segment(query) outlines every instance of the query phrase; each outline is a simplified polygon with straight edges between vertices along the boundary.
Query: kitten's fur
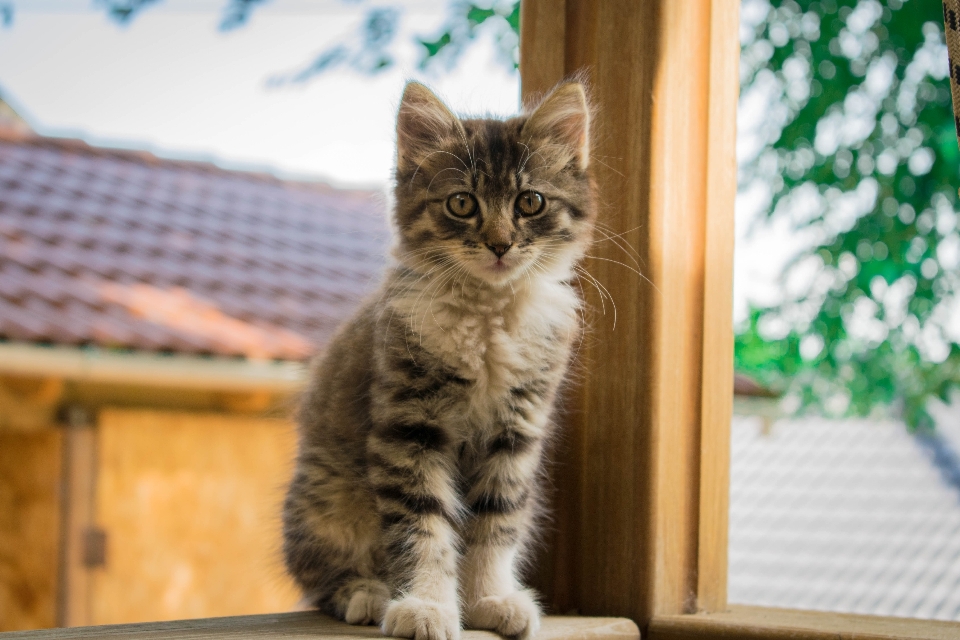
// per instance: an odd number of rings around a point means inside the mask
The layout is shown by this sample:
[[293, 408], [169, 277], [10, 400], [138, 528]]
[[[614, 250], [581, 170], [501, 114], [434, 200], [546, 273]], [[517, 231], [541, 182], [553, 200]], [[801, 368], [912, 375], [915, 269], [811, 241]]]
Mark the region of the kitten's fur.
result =
[[[542, 498], [537, 487], [544, 442], [552, 431], [549, 415], [579, 331], [579, 299], [571, 283], [574, 267], [590, 241], [595, 217], [594, 189], [588, 175], [590, 110], [581, 84], [562, 84], [530, 114], [507, 120], [458, 119], [428, 89], [417, 83], [407, 84], [399, 111], [394, 223], [397, 231], [396, 262], [378, 293], [341, 329], [317, 363], [300, 412], [300, 445], [297, 467], [284, 507], [285, 554], [288, 568], [312, 604], [353, 624], [381, 624], [384, 634], [427, 640], [457, 640], [462, 624], [527, 639], [537, 632], [540, 612], [533, 593], [518, 581], [518, 565], [527, 553]], [[468, 219], [455, 218], [446, 201], [456, 193], [472, 194], [479, 209]], [[532, 189], [546, 198], [542, 213], [521, 217], [517, 198]]]

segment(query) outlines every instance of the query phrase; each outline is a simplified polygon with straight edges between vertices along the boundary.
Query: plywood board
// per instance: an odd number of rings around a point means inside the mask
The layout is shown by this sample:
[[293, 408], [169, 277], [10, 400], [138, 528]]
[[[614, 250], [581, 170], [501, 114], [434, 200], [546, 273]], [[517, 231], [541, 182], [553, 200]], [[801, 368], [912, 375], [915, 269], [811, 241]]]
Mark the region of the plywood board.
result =
[[260, 613], [290, 610], [299, 597], [280, 565], [280, 506], [295, 454], [294, 426], [285, 420], [202, 414], [110, 409], [101, 411], [98, 422], [98, 465], [95, 521], [107, 533], [106, 566], [92, 571], [91, 623], [106, 624]]
[[29, 432], [0, 432], [0, 631], [43, 628], [55, 626], [58, 560], [60, 471], [61, 465], [61, 432], [53, 427], [41, 431]]

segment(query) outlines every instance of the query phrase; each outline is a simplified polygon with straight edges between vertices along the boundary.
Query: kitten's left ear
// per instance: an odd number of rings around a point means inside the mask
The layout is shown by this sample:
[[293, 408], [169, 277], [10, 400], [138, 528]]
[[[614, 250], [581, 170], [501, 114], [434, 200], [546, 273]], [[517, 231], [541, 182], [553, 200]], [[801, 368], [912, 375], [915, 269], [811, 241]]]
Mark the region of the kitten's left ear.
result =
[[545, 138], [564, 145], [575, 155], [575, 159], [581, 169], [586, 169], [589, 163], [590, 128], [591, 112], [583, 85], [578, 82], [568, 82], [559, 86], [539, 104], [523, 127], [523, 135], [527, 138]]
[[436, 150], [446, 138], [455, 137], [462, 140], [464, 136], [462, 127], [458, 119], [442, 101], [425, 86], [417, 82], [409, 82], [406, 86], [402, 97], [397, 120], [397, 170], [406, 170], [419, 164], [427, 154]]

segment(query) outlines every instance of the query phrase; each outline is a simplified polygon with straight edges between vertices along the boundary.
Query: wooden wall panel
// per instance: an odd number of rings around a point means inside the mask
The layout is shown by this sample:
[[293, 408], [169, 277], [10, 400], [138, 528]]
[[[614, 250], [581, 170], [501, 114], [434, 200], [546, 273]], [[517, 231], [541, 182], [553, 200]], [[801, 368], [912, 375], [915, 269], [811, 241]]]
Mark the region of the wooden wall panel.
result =
[[[627, 615], [644, 627], [653, 616], [724, 606], [726, 541], [726, 454], [713, 455], [729, 426], [732, 346], [731, 289], [734, 172], [732, 138], [735, 126], [737, 43], [737, 0], [565, 2], [563, 28], [522, 20], [557, 10], [557, 0], [526, 0], [521, 22], [521, 78], [524, 97], [562, 80], [556, 74], [586, 73], [597, 105], [593, 170], [600, 192], [600, 227], [586, 267], [610, 292], [617, 307], [617, 323], [596, 313], [580, 356], [578, 383], [566, 420], [566, 443], [556, 467], [558, 505], [550, 576], [539, 579], [549, 598], [560, 610], [575, 609], [586, 615]], [[606, 304], [598, 291], [585, 286], [586, 301], [595, 310]], [[563, 50], [543, 36], [562, 33]], [[708, 570], [700, 581], [701, 561]]]
[[0, 432], [0, 631], [25, 630], [56, 626], [56, 610], [59, 530], [61, 447], [61, 431], [49, 427], [43, 430], [28, 432]]
[[280, 566], [280, 505], [295, 451], [294, 427], [288, 421], [230, 416], [110, 409], [101, 412], [99, 420], [96, 522], [107, 533], [106, 566], [93, 572], [92, 623], [103, 624], [246, 614], [289, 610], [299, 597]]

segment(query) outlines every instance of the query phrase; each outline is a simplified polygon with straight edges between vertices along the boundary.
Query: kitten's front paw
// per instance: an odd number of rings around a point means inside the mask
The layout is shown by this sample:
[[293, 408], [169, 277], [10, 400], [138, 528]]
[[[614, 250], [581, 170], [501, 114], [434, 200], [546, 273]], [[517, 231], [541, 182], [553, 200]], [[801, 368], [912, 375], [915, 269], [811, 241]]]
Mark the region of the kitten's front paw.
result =
[[540, 610], [530, 590], [522, 590], [503, 596], [493, 596], [482, 598], [472, 605], [467, 611], [467, 628], [493, 630], [502, 635], [527, 640], [537, 635], [540, 627]]
[[427, 601], [412, 596], [388, 603], [382, 626], [383, 634], [389, 636], [411, 638], [415, 640], [460, 640], [460, 624], [458, 611], [456, 605]]
[[381, 624], [384, 618], [384, 614], [389, 598], [389, 592], [385, 585], [377, 584], [354, 592], [349, 601], [343, 618], [348, 624], [361, 625]]

